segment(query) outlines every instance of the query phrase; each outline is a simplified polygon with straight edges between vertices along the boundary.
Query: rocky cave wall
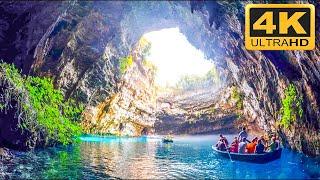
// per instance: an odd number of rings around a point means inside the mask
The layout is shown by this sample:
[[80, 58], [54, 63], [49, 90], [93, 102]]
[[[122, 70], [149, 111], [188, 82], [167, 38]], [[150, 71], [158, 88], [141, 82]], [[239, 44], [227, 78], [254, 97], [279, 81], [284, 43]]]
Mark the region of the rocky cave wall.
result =
[[[316, 49], [312, 51], [247, 51], [244, 47], [244, 8], [247, 2], [237, 1], [231, 3], [220, 1], [203, 1], [181, 2], [164, 1], [158, 2], [126, 2], [120, 1], [100, 2], [54, 2], [50, 3], [22, 2], [15, 3], [11, 2], [1, 3], [0, 7], [2, 11], [0, 31], [1, 44], [0, 57], [17, 65], [27, 74], [54, 77], [55, 85], [65, 92], [66, 98], [73, 97], [84, 103], [88, 107], [85, 112], [91, 114], [111, 98], [121, 91], [122, 86], [117, 85], [122, 82], [118, 66], [118, 60], [129, 55], [135, 44], [144, 33], [170, 27], [179, 27], [193, 45], [203, 51], [207, 57], [216, 61], [220, 70], [227, 69], [232, 75], [231, 81], [235, 83], [245, 95], [244, 102], [244, 113], [250, 125], [258, 126], [266, 131], [277, 131], [290, 147], [311, 155], [320, 155], [320, 149], [319, 128], [320, 114], [319, 110], [320, 100], [319, 88], [320, 84], [319, 36], [316, 41]], [[280, 105], [285, 89], [292, 82], [297, 88], [298, 94], [304, 98], [303, 106], [304, 114], [303, 118], [299, 119], [288, 129], [278, 126]], [[320, 13], [316, 10], [316, 34], [319, 34], [319, 23]], [[317, 10], [319, 9], [320, 3], [314, 1]], [[150, 123], [143, 123], [139, 125], [149, 127]], [[86, 121], [95, 121], [94, 117]]]
[[155, 72], [152, 66], [148, 66], [144, 58], [142, 45], [138, 44], [137, 46], [128, 58], [132, 59], [132, 63], [122, 75], [118, 83], [116, 84], [118, 91], [96, 106], [88, 105], [81, 124], [85, 132], [91, 134], [110, 134], [124, 136], [137, 136], [152, 132], [154, 122], [156, 121], [155, 113], [156, 105], [156, 90], [154, 82]]
[[[91, 133], [106, 133], [129, 134], [125, 132], [129, 130], [131, 135], [135, 135], [143, 129], [152, 127], [154, 121], [153, 112], [148, 111], [149, 117], [132, 118], [136, 128], [130, 128], [133, 124], [120, 123], [121, 118], [116, 115], [109, 116], [121, 105], [124, 96], [129, 99], [141, 99], [139, 93], [131, 93], [128, 97], [126, 83], [136, 83], [137, 75], [142, 74], [135, 67], [129, 71], [136, 75], [126, 77], [130, 79], [124, 80], [119, 70], [119, 59], [129, 56], [143, 34], [155, 30], [173, 27], [179, 27], [184, 34], [189, 34], [192, 42], [198, 46], [215, 49], [215, 45], [210, 43], [203, 45], [204, 39], [214, 39], [208, 32], [200, 12], [196, 16], [191, 13], [189, 2], [180, 2], [182, 3], [162, 1], [164, 2], [73, 2], [50, 5], [31, 3], [3, 3], [3, 10], [10, 8], [19, 10], [19, 14], [12, 11], [7, 12], [8, 22], [2, 22], [9, 25], [4, 28], [3, 37], [7, 37], [7, 33], [17, 26], [23, 27], [31, 33], [23, 33], [28, 43], [24, 44], [20, 41], [8, 40], [16, 43], [28, 50], [28, 57], [33, 55], [31, 60], [24, 57], [32, 67], [25, 65], [25, 61], [15, 64], [22, 68], [24, 72], [33, 75], [48, 76], [53, 78], [56, 86], [64, 91], [66, 98], [72, 97], [85, 104], [86, 108], [84, 121], [86, 132]], [[56, 18], [43, 19], [42, 23], [46, 25], [41, 33], [33, 33], [40, 26], [35, 22], [34, 17], [42, 16], [45, 11], [56, 15]], [[11, 21], [10, 16], [24, 17], [24, 14], [31, 14], [20, 24], [10, 25]], [[133, 86], [136, 91], [142, 90], [145, 96], [149, 95], [152, 88]], [[38, 44], [30, 44], [28, 39], [37, 39]], [[121, 114], [126, 114], [133, 111], [124, 108]], [[11, 56], [13, 62], [19, 61], [20, 57]], [[145, 107], [150, 107], [146, 100], [141, 104]], [[214, 51], [206, 51], [212, 56]], [[38, 8], [42, 9], [39, 13], [35, 12]], [[118, 122], [110, 125], [111, 120]], [[198, 29], [192, 28], [195, 26], [201, 27]], [[12, 42], [13, 46], [19, 45]], [[10, 57], [2, 57], [7, 60]], [[118, 132], [120, 125], [122, 130]], [[128, 126], [130, 130], [123, 128]], [[25, 55], [21, 52], [20, 56]]]
[[[222, 21], [219, 23], [220, 27], [213, 30], [219, 42], [223, 42], [223, 46], [226, 51], [225, 58], [228, 68], [231, 72], [236, 83], [245, 95], [244, 102], [244, 113], [251, 124], [257, 125], [266, 131], [270, 131], [277, 132], [289, 147], [310, 155], [320, 155], [320, 133], [319, 129], [320, 121], [320, 78], [319, 74], [320, 70], [320, 39], [318, 35], [316, 38], [316, 46], [315, 50], [309, 51], [246, 51], [244, 45], [244, 8], [247, 2], [236, 2], [231, 5], [226, 3], [219, 3], [214, 6], [222, 7], [223, 11], [210, 11], [212, 8], [206, 4], [202, 10], [206, 9], [210, 12], [210, 16], [219, 16]], [[302, 107], [304, 112], [303, 116], [291, 124], [289, 128], [285, 128], [279, 125], [280, 116], [281, 100], [285, 96], [284, 92], [286, 88], [291, 82], [297, 89], [298, 93], [303, 99]], [[319, 25], [320, 19], [320, 3], [315, 1], [311, 2], [316, 6], [316, 34], [320, 34], [320, 29]]]

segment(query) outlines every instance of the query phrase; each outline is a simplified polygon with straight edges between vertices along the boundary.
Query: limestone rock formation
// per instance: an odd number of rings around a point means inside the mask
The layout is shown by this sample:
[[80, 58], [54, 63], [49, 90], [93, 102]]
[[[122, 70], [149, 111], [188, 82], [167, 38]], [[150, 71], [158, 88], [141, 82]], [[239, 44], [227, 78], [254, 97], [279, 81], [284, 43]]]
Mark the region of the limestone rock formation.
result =
[[[316, 46], [315, 50], [309, 51], [251, 51], [245, 50], [244, 43], [244, 7], [248, 2], [236, 2], [231, 4], [223, 3], [218, 3], [213, 6], [223, 7], [223, 12], [210, 11], [210, 16], [221, 16], [222, 21], [215, 22], [221, 26], [213, 31], [214, 32], [226, 51], [225, 58], [228, 68], [231, 72], [234, 80], [245, 95], [244, 102], [244, 112], [249, 120], [255, 124], [257, 124], [266, 131], [277, 131], [288, 146], [311, 155], [320, 155], [320, 133], [319, 129], [320, 121], [320, 93], [319, 58], [320, 52], [319, 45], [320, 39], [318, 35], [316, 38]], [[278, 125], [281, 118], [281, 99], [285, 97], [284, 90], [292, 83], [297, 88], [298, 96], [303, 97], [303, 102], [302, 107], [304, 112], [302, 118], [299, 118], [288, 128]], [[316, 34], [320, 33], [319, 23], [316, 23]], [[318, 11], [316, 17], [316, 22], [320, 22], [320, 15]], [[314, 1], [317, 10], [320, 8], [319, 2]], [[208, 11], [213, 10], [207, 4], [206, 8]]]
[[132, 56], [127, 57], [133, 61], [126, 71], [123, 73], [117, 86], [118, 91], [107, 98], [97, 106], [88, 106], [84, 114], [82, 125], [84, 128], [85, 132], [93, 134], [110, 134], [134, 136], [138, 136], [142, 134], [146, 134], [152, 132], [153, 126], [156, 119], [155, 117], [156, 95], [154, 80], [154, 75], [155, 71], [150, 66], [145, 65], [141, 50], [136, 48]]
[[237, 121], [241, 120], [240, 116], [242, 111], [241, 108], [237, 108], [236, 101], [231, 96], [231, 87], [225, 87], [220, 89], [215, 89], [211, 88], [205, 89], [201, 89], [194, 91], [171, 93], [165, 96], [164, 95], [158, 98], [157, 113], [157, 120], [155, 123], [155, 133], [164, 135], [169, 134], [179, 134], [177, 135], [185, 134], [205, 134], [222, 133], [226, 134], [228, 133], [232, 134], [238, 131], [237, 126], [238, 126]]

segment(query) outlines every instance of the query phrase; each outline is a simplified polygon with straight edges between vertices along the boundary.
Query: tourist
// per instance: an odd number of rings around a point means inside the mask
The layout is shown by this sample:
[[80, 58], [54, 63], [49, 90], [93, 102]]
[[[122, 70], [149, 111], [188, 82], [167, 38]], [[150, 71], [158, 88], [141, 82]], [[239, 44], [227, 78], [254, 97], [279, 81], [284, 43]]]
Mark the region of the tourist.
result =
[[247, 142], [246, 144], [247, 140], [244, 136], [239, 144], [238, 151], [238, 152], [244, 154], [245, 153]]
[[262, 145], [262, 141], [260, 138], [257, 143], [258, 143], [255, 148], [255, 151], [253, 151], [257, 154], [263, 154], [264, 152], [265, 147], [263, 143]]
[[239, 133], [238, 140], [240, 141], [244, 138], [246, 138], [247, 140], [248, 135], [246, 131], [246, 129], [247, 128], [243, 127], [241, 132]]
[[220, 140], [225, 143], [225, 146], [228, 147], [229, 143], [228, 145], [228, 141], [226, 137], [224, 137], [221, 133], [220, 136]]
[[233, 141], [230, 146], [230, 152], [237, 153], [238, 153], [238, 149], [239, 145], [238, 137], [235, 137]]
[[266, 151], [268, 146], [268, 142], [263, 134], [261, 137], [260, 135], [259, 141], [260, 139], [262, 144], [263, 144], [265, 149], [264, 150]]
[[269, 146], [268, 145], [269, 151], [270, 152], [272, 152], [276, 150], [277, 149], [277, 145], [275, 137], [274, 136], [271, 138], [271, 142]]
[[266, 145], [266, 141], [263, 135], [261, 136], [260, 136], [259, 140], [261, 140], [261, 142], [265, 147]]
[[250, 153], [254, 153], [257, 143], [258, 139], [258, 137], [255, 137], [251, 142], [246, 145], [246, 147], [247, 153], [252, 154]]
[[227, 147], [224, 142], [220, 139], [217, 143], [216, 146], [217, 150], [224, 151], [228, 150], [227, 149]]

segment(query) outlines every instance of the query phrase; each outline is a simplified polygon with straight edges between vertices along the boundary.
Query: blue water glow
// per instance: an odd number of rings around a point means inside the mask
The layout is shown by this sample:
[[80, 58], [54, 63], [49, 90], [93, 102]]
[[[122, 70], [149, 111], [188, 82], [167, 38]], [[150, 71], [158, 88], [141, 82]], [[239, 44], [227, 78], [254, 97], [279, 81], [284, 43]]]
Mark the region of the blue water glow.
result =
[[[87, 179], [95, 179], [112, 177], [117, 178], [153, 179], [184, 178], [188, 179], [219, 178], [276, 179], [281, 179], [294, 178], [298, 179], [313, 178], [319, 178], [319, 161], [284, 148], [281, 159], [265, 164], [255, 164], [243, 162], [232, 162], [228, 159], [222, 158], [212, 151], [211, 146], [219, 137], [215, 135], [209, 136], [182, 136], [174, 137], [174, 143], [162, 143], [161, 138], [156, 136], [150, 137], [139, 137], [135, 138], [125, 137], [122, 138], [109, 136], [104, 137], [100, 136], [83, 136], [79, 144], [66, 147], [62, 147], [48, 148], [32, 152], [22, 153], [16, 153], [16, 157], [13, 162], [0, 164], [1, 173], [0, 176], [15, 178], [55, 178], [72, 179], [76, 178]], [[233, 136], [227, 136], [229, 140]]]

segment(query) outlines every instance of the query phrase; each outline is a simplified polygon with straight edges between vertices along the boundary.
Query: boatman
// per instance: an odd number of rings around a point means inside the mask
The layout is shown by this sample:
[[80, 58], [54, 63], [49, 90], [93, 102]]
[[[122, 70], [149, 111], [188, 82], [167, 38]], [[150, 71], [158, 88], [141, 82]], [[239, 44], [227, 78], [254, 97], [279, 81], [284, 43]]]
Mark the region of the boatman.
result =
[[246, 131], [246, 129], [247, 128], [243, 127], [241, 132], [239, 133], [238, 138], [239, 141], [242, 141], [243, 138], [247, 139], [248, 135]]

